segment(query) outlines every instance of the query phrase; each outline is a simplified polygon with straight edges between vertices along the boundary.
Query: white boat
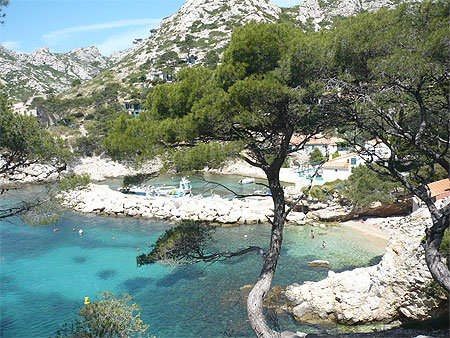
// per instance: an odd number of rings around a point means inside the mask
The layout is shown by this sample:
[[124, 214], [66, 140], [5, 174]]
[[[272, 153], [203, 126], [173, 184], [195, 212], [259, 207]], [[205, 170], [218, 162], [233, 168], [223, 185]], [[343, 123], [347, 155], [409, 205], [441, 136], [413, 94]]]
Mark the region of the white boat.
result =
[[119, 191], [126, 194], [131, 194], [145, 196], [159, 196], [172, 197], [176, 198], [186, 196], [190, 196], [192, 192], [191, 182], [185, 177], [180, 180], [179, 187], [174, 186], [158, 185], [146, 186], [142, 185], [136, 186], [130, 186], [126, 188], [120, 188]]
[[239, 182], [239, 184], [248, 184], [255, 183], [255, 178], [243, 178], [245, 179], [241, 179]]

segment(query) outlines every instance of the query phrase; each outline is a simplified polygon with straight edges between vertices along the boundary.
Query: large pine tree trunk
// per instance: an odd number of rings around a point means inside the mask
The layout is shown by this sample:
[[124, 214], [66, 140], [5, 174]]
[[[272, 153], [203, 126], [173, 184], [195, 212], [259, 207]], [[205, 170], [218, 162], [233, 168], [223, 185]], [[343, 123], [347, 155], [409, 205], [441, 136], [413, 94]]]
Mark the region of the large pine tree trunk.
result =
[[[425, 258], [429, 269], [434, 279], [448, 292], [450, 292], [450, 276], [448, 266], [444, 263], [444, 259], [439, 251], [440, 245], [442, 241], [445, 231], [449, 226], [450, 218], [449, 209], [445, 207], [440, 210], [429, 207], [432, 220], [432, 226], [426, 230], [426, 240], [422, 243], [425, 250]], [[445, 258], [449, 260], [450, 256]]]
[[285, 206], [284, 193], [279, 181], [279, 175], [271, 178], [268, 174], [269, 184], [272, 192], [272, 196], [274, 204], [274, 217], [272, 222], [272, 226], [270, 244], [267, 254], [264, 258], [263, 267], [256, 283], [250, 292], [247, 301], [247, 310], [249, 319], [252, 327], [257, 337], [270, 338], [280, 338], [280, 333], [273, 330], [268, 326], [263, 313], [264, 308], [263, 303], [271, 287], [272, 279], [275, 272], [282, 245], [283, 235], [283, 231], [285, 220]]

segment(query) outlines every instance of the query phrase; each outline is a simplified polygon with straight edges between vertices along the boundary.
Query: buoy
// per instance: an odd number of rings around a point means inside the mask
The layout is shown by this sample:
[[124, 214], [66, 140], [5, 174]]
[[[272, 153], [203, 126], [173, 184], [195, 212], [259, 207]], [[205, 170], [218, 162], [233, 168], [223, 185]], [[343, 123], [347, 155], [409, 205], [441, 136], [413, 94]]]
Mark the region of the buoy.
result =
[[59, 230], [56, 228], [55, 227], [54, 232], [57, 232]]
[[90, 304], [89, 297], [85, 297], [84, 305], [85, 303], [85, 305]]
[[140, 248], [137, 248], [137, 251], [140, 251]]
[[244, 238], [247, 238], [247, 235], [244, 235]]
[[111, 239], [115, 240], [117, 238], [114, 237]]
[[79, 234], [83, 234], [83, 230], [80, 229], [79, 232]]
[[75, 233], [76, 229], [75, 228], [72, 229]]

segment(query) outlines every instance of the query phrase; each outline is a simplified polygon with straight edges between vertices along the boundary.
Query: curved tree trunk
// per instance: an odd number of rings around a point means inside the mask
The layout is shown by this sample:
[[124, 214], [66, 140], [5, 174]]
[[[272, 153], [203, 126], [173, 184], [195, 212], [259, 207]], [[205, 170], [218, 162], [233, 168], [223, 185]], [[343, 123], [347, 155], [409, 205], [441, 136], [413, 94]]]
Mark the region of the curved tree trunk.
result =
[[[439, 250], [445, 231], [449, 226], [450, 218], [449, 211], [450, 209], [446, 207], [438, 211], [437, 209], [429, 207], [432, 220], [432, 226], [426, 229], [426, 239], [422, 244], [425, 251], [425, 259], [430, 272], [435, 280], [448, 292], [450, 292], [450, 275], [448, 267], [444, 262], [444, 260]], [[450, 259], [448, 256], [446, 260]]]
[[272, 223], [271, 237], [269, 249], [264, 258], [262, 270], [256, 283], [250, 292], [247, 301], [247, 310], [249, 319], [252, 327], [257, 337], [272, 338], [280, 338], [280, 333], [273, 330], [268, 326], [263, 313], [264, 308], [263, 306], [264, 300], [270, 290], [273, 276], [275, 272], [282, 245], [283, 235], [283, 231], [285, 220], [285, 206], [284, 193], [279, 181], [279, 175], [268, 175], [269, 183], [272, 192], [272, 196], [274, 204], [274, 217]]

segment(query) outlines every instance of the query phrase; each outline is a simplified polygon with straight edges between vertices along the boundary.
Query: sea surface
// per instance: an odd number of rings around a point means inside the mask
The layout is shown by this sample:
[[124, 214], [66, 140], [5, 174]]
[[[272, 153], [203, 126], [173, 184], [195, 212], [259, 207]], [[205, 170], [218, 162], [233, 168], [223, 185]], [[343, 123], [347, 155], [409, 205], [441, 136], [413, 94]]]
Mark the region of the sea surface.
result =
[[[141, 317], [145, 323], [150, 325], [149, 333], [161, 338], [192, 337], [253, 337], [247, 318], [245, 304], [245, 292], [240, 289], [256, 281], [261, 267], [261, 257], [254, 254], [214, 264], [201, 264], [179, 268], [157, 265], [136, 267], [136, 256], [141, 253], [148, 252], [158, 237], [173, 225], [165, 221], [136, 218], [116, 218], [67, 212], [55, 225], [34, 227], [24, 224], [21, 219], [16, 218], [0, 221], [1, 302], [0, 337], [50, 337], [55, 335], [57, 329], [65, 323], [75, 319], [87, 296], [93, 301], [100, 291], [108, 290], [114, 293], [129, 293], [141, 308]], [[283, 248], [273, 284], [281, 286], [296, 283], [321, 280], [327, 276], [328, 269], [307, 267], [307, 262], [316, 259], [330, 260], [333, 271], [340, 271], [376, 263], [383, 250], [351, 230], [338, 226], [328, 226], [323, 229], [315, 227], [315, 239], [310, 238], [311, 226], [288, 226], [285, 230]], [[251, 245], [268, 246], [271, 228], [265, 224], [217, 228], [210, 251], [243, 248]], [[269, 313], [271, 325], [295, 331], [322, 332], [324, 327], [302, 326], [293, 321], [290, 316]], [[237, 186], [235, 177], [214, 176], [214, 179]], [[33, 193], [37, 188], [29, 186], [20, 191], [26, 195]], [[112, 180], [106, 183], [119, 186], [120, 181]], [[199, 189], [197, 179], [192, 177], [195, 189]], [[254, 187], [240, 187], [251, 191]], [[322, 249], [322, 241], [326, 242], [326, 248]], [[78, 232], [79, 228], [83, 230], [82, 236]], [[166, 177], [168, 184], [172, 178]], [[2, 203], [9, 202], [4, 197]]]

